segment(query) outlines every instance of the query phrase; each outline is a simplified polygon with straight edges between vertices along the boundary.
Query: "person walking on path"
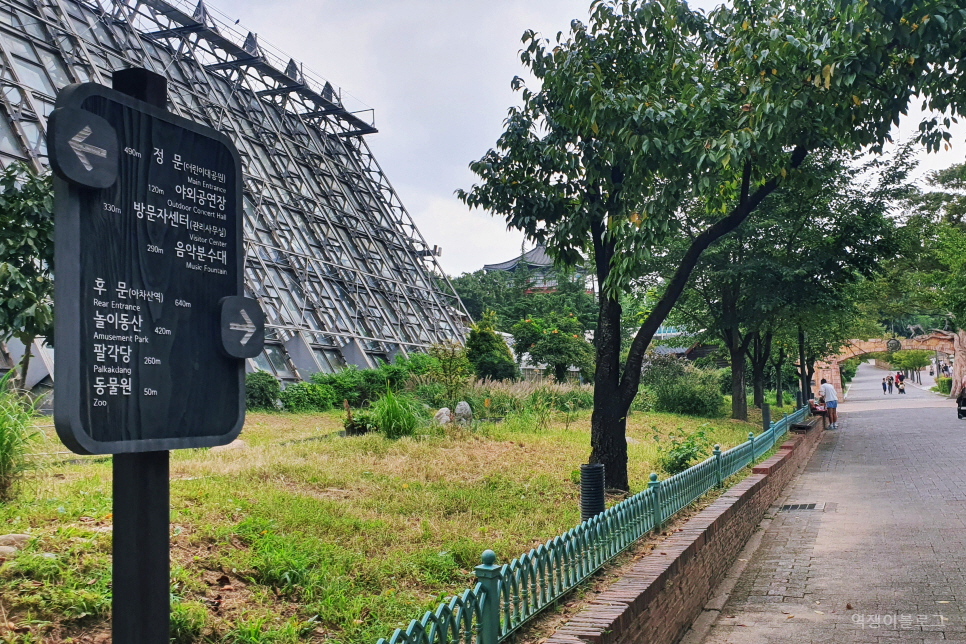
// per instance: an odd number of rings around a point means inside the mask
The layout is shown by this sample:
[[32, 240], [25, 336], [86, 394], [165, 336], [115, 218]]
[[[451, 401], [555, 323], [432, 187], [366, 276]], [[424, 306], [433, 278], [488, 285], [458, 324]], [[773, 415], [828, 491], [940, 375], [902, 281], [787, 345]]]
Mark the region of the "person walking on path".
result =
[[905, 387], [904, 382], [900, 380], [897, 386], [898, 388], [898, 393], [901, 394], [905, 394]]
[[882, 381], [882, 385], [883, 395], [885, 395], [887, 391], [887, 387], [886, 378], [883, 378]]
[[821, 381], [820, 391], [820, 395], [824, 398], [830, 423], [829, 429], [837, 429], [837, 394], [834, 387], [823, 378]]
[[893, 394], [893, 389], [894, 383], [892, 377], [890, 376], [885, 379], [887, 383], [889, 394]]

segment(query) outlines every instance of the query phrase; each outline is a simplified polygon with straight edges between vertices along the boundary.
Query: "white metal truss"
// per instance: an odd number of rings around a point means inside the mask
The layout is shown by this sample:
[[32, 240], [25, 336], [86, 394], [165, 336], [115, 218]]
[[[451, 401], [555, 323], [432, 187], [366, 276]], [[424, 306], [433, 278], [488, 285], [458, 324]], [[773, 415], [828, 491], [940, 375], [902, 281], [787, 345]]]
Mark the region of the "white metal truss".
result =
[[47, 164], [45, 129], [56, 91], [68, 83], [91, 81], [109, 84], [112, 71], [137, 65], [167, 76], [170, 111], [221, 130], [235, 141], [243, 160], [246, 290], [262, 304], [268, 318], [266, 353], [251, 364], [285, 378], [304, 377], [317, 370], [331, 371], [347, 363], [365, 366], [446, 339], [460, 339], [469, 316], [436, 260], [436, 253], [423, 238], [362, 137], [376, 132], [372, 110], [351, 111], [337, 88], [205, 5], [175, 0], [0, 0], [0, 165], [23, 159], [41, 171]]

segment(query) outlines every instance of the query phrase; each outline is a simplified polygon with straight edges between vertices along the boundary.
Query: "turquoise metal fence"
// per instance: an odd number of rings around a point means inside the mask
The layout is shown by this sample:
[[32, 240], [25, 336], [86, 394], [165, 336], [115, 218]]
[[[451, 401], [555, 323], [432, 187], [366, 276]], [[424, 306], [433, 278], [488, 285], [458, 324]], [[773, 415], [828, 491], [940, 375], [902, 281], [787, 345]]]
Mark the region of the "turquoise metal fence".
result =
[[478, 583], [402, 629], [397, 629], [389, 639], [380, 639], [377, 644], [499, 644], [543, 609], [554, 602], [648, 532], [659, 528], [679, 511], [769, 451], [787, 432], [789, 427], [807, 415], [807, 405], [771, 425], [759, 435], [749, 434], [749, 440], [724, 452], [716, 445], [710, 458], [662, 481], [652, 472], [647, 488], [507, 564], [497, 565], [493, 551], [485, 551], [475, 571]]

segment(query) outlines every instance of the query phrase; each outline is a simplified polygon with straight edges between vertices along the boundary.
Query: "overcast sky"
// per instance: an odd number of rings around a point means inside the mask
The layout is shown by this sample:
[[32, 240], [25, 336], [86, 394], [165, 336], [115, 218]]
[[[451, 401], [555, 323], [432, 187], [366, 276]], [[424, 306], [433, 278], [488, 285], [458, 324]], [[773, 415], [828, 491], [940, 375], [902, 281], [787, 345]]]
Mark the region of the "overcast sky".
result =
[[[262, 0], [211, 0], [205, 3], [227, 14], [260, 37], [375, 110], [378, 133], [366, 137], [373, 152], [429, 244], [442, 246], [441, 265], [453, 276], [518, 255], [523, 235], [506, 229], [504, 221], [477, 210], [470, 211], [453, 195], [456, 188], [468, 188], [475, 178], [467, 167], [497, 142], [508, 107], [517, 102], [517, 95], [509, 89], [512, 77], [526, 73], [519, 60], [520, 38], [525, 29], [534, 29], [549, 37], [568, 29], [571, 19], [586, 20], [589, 0], [292, 0], [281, 3]], [[940, 168], [962, 160], [964, 129], [960, 127], [953, 152], [924, 159], [923, 168]], [[714, 0], [696, 0], [690, 6], [707, 10], [719, 3]], [[904, 124], [900, 135], [912, 136], [918, 120]]]

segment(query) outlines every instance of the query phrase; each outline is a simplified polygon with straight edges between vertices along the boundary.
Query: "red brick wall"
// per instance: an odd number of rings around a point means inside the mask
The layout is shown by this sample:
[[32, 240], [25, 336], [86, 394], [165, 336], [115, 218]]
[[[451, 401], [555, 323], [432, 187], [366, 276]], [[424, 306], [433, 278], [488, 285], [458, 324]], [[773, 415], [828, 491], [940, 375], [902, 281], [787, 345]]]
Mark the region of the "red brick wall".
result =
[[713, 590], [724, 578], [737, 556], [783, 488], [807, 461], [822, 434], [820, 425], [803, 436], [792, 436], [774, 456], [755, 466], [751, 475], [733, 487], [684, 525], [682, 532], [675, 533], [632, 567], [617, 581], [547, 639], [547, 644], [578, 644], [583, 641], [598, 644], [673, 644], [682, 637], [710, 599]]

